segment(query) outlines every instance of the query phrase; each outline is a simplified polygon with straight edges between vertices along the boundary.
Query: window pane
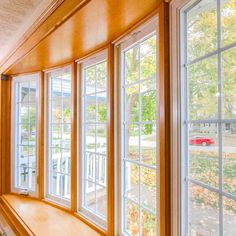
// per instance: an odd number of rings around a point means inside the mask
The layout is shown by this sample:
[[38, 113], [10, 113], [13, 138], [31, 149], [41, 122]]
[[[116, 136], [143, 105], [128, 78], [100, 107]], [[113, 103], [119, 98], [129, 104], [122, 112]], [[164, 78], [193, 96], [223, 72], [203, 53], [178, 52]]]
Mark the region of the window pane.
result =
[[96, 211], [96, 207], [95, 190], [95, 184], [89, 181], [85, 181], [85, 191], [86, 189], [85, 194], [85, 198], [83, 202], [84, 205], [91, 210]]
[[125, 231], [131, 235], [134, 236], [138, 236], [139, 234], [139, 227], [140, 229], [139, 222], [139, 206], [135, 204], [130, 201], [126, 200], [125, 203]]
[[188, 92], [189, 98], [188, 102], [189, 110], [189, 117], [191, 120], [204, 119], [212, 119], [218, 117], [218, 86], [217, 63], [217, 56], [212, 57], [208, 58], [190, 66], [188, 70]]
[[126, 52], [125, 53], [125, 64], [126, 82], [127, 84], [132, 83], [134, 83], [138, 81], [139, 79], [139, 63], [140, 57], [139, 52], [140, 50], [138, 46], [137, 46], [130, 49]]
[[102, 125], [97, 125], [96, 127], [96, 131], [97, 135], [96, 136], [96, 152], [99, 153], [104, 154], [104, 156], [107, 152], [107, 125], [100, 124]]
[[219, 198], [218, 194], [210, 191], [199, 186], [193, 184], [189, 184], [189, 235], [193, 236], [197, 235], [212, 236], [212, 235], [217, 236], [219, 235]]
[[132, 86], [126, 87], [126, 103], [124, 104], [126, 109], [125, 114], [125, 121], [128, 122], [138, 122], [139, 120], [139, 85], [136, 85]]
[[235, 221], [236, 223], [236, 201], [226, 198], [223, 199], [224, 209], [224, 223], [223, 221], [224, 236], [231, 236], [236, 234]]
[[156, 65], [155, 67], [156, 61], [156, 35], [155, 35], [150, 38], [149, 38], [142, 43], [141, 42], [140, 49], [140, 64], [141, 76], [141, 80], [151, 79], [154, 80], [156, 79]]
[[126, 126], [125, 135], [126, 139], [125, 139], [127, 143], [125, 143], [126, 150], [126, 154], [125, 158], [128, 159], [135, 161], [138, 161], [139, 159], [139, 136], [140, 130], [139, 132], [140, 127], [137, 125], [132, 125]]
[[85, 106], [86, 111], [85, 115], [86, 117], [86, 121], [89, 122], [95, 122], [96, 116], [96, 97], [94, 95], [90, 95], [85, 97], [86, 103], [86, 108]]
[[148, 236], [150, 236], [148, 235], [153, 236], [157, 235], [157, 225], [156, 216], [147, 211], [143, 209], [142, 208], [142, 213], [141, 211], [142, 217], [141, 215], [142, 221], [142, 235]]
[[188, 56], [188, 60], [192, 60], [205, 55], [208, 53], [213, 51], [217, 49], [217, 21], [216, 0], [211, 0], [207, 1], [202, 1], [188, 11], [187, 16], [187, 42]]
[[107, 62], [105, 62], [107, 61], [103, 62], [97, 65], [96, 69], [97, 87], [96, 85], [97, 92], [104, 91], [105, 91], [107, 86], [106, 87], [107, 73]]
[[157, 180], [156, 175], [156, 171], [157, 170], [144, 167], [141, 167], [141, 205], [147, 208], [155, 214], [156, 208], [156, 182]]
[[96, 81], [95, 72], [95, 67], [90, 67], [85, 70], [85, 82], [86, 86], [85, 89], [85, 93], [88, 94], [95, 93], [95, 87], [96, 89], [95, 85]]
[[221, 12], [222, 20], [222, 36], [223, 46], [236, 42], [236, 34], [235, 36], [236, 28], [236, 1], [234, 0], [221, 0], [222, 8]]
[[96, 202], [98, 215], [99, 214], [103, 215], [102, 216], [102, 217], [106, 217], [107, 213], [107, 189], [101, 186], [97, 185], [97, 200]]
[[97, 94], [97, 118], [98, 122], [106, 122], [107, 120], [107, 97], [106, 93], [101, 93]]
[[156, 83], [152, 81], [145, 81], [140, 84], [141, 108], [141, 118], [143, 122], [155, 121], [156, 119], [156, 98], [157, 100], [156, 93]]
[[235, 118], [236, 116], [236, 75], [235, 71], [236, 65], [236, 48], [232, 48], [232, 49], [226, 51], [222, 53], [222, 91], [223, 105], [222, 109], [223, 113], [223, 118], [226, 119]]
[[127, 162], [126, 161], [125, 170], [125, 193], [124, 191], [125, 196], [136, 202], [139, 202], [139, 183], [140, 185], [139, 173], [140, 169], [138, 165]]
[[218, 125], [214, 123], [200, 123], [198, 124], [191, 124], [189, 127], [189, 175], [191, 179], [197, 180], [205, 183], [209, 185], [219, 187], [219, 158], [218, 129]]
[[224, 191], [235, 195], [236, 197], [236, 124], [234, 123], [226, 123], [226, 124], [222, 126], [223, 132], [223, 160], [223, 179], [224, 183], [223, 187]]
[[151, 166], [156, 166], [156, 125], [152, 123], [148, 124], [146, 124], [141, 126], [141, 135], [140, 139], [141, 153], [141, 162]]

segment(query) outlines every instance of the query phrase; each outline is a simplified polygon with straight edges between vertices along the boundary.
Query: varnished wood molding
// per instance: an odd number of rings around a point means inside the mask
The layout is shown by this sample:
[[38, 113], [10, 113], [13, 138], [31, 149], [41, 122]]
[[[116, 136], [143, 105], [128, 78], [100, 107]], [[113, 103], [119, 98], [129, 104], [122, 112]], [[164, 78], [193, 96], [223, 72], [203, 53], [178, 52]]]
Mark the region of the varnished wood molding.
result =
[[0, 209], [4, 215], [7, 219], [7, 220], [10, 224], [10, 225], [17, 235], [22, 236], [33, 236], [35, 235], [28, 227], [25, 223], [20, 217], [17, 213], [10, 205], [7, 201], [4, 196], [1, 196], [0, 199]]
[[54, 4], [46, 13], [39, 18], [36, 24], [32, 26], [28, 33], [26, 38], [8, 57], [4, 60], [0, 66], [0, 74], [9, 71], [11, 67], [17, 63], [21, 59], [28, 54], [32, 50], [45, 38], [53, 32], [77, 11], [92, 0], [58, 0], [54, 2]]

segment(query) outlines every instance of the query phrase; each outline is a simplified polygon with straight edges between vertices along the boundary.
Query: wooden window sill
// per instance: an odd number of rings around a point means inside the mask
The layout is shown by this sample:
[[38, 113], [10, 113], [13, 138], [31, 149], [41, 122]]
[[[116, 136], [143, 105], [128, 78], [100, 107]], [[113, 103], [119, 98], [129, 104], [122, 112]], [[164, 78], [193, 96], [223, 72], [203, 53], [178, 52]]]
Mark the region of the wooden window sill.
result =
[[83, 222], [70, 213], [54, 207], [42, 201], [28, 197], [21, 196], [10, 194], [6, 194], [0, 197], [0, 208], [4, 213], [7, 217], [17, 234], [18, 235], [28, 236], [35, 235], [39, 236], [52, 235], [62, 236], [66, 235], [75, 236], [81, 235], [88, 236], [96, 236], [100, 234], [91, 228]]

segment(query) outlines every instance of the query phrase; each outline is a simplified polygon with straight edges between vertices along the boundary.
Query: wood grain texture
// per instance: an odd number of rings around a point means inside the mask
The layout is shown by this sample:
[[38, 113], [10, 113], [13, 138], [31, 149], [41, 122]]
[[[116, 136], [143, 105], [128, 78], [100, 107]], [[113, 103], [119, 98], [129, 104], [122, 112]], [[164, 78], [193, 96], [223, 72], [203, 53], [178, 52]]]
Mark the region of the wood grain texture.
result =
[[[5, 67], [9, 74], [22, 73], [22, 72], [40, 70], [73, 61], [86, 55], [89, 53], [107, 45], [118, 37], [156, 8], [162, 0], [121, 0], [117, 1], [111, 0], [93, 0], [83, 6], [69, 19], [45, 38], [26, 56], [22, 58], [23, 53], [21, 53], [21, 60], [9, 70]], [[27, 44], [31, 49], [34, 42], [28, 42]], [[30, 41], [36, 41], [36, 38], [32, 37]], [[9, 68], [11, 63], [10, 62], [8, 66]]]
[[10, 79], [6, 81], [1, 80], [1, 115], [0, 113], [1, 119], [1, 171], [1, 177], [2, 175], [1, 184], [1, 190], [2, 194], [10, 192], [11, 181], [10, 170], [10, 163], [11, 153], [10, 149], [11, 145], [10, 146], [11, 132], [11, 81]]
[[108, 204], [107, 209], [107, 234], [111, 236], [115, 235], [114, 234], [115, 224], [115, 173], [114, 147], [114, 46], [115, 45], [111, 44], [108, 47], [108, 58], [107, 62], [108, 68], [108, 101], [107, 99], [108, 105], [107, 115], [108, 117], [108, 146], [107, 167], [107, 200]]
[[171, 175], [170, 168], [171, 170], [170, 153], [170, 89], [169, 48], [169, 5], [166, 3], [162, 3], [158, 11], [159, 27], [158, 31], [159, 43], [159, 59], [158, 57], [159, 65], [159, 121], [158, 128], [159, 126], [160, 146], [160, 209], [160, 235], [162, 236], [171, 235]]
[[[34, 235], [41, 236], [49, 235], [66, 236], [64, 235], [76, 236], [81, 235], [92, 236], [101, 235], [95, 231], [71, 214], [51, 206], [35, 199], [21, 196], [9, 195], [4, 195], [3, 198], [8, 206], [11, 210], [10, 212], [14, 212], [21, 220], [33, 234], [25, 234], [24, 236], [30, 235]], [[9, 212], [8, 208], [7, 211]]]

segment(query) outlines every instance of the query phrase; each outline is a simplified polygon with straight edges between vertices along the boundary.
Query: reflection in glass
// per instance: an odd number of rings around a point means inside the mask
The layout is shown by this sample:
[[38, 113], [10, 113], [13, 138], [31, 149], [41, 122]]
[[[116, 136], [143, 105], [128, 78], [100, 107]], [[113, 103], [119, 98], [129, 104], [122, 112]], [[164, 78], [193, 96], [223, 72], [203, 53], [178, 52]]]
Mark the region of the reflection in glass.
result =
[[236, 201], [225, 197], [223, 199], [224, 210], [223, 214], [224, 218], [223, 226], [224, 232], [224, 236], [229, 236], [236, 235], [236, 229], [235, 225], [236, 219]]

